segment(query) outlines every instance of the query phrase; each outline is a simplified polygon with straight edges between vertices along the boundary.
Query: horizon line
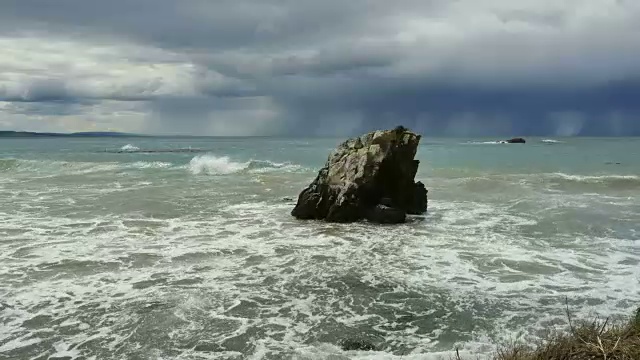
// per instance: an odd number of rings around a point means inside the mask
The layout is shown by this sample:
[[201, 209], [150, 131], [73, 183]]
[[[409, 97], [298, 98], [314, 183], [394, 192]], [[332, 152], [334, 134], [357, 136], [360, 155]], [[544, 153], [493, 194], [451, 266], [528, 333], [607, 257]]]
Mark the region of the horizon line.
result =
[[[66, 132], [60, 132], [13, 130], [0, 130], [0, 138], [15, 137], [27, 137], [31, 138], [44, 137], [111, 137], [115, 138], [120, 137], [147, 137], [151, 138], [168, 137], [193, 138], [293, 138], [297, 137], [312, 138], [341, 138], [358, 136], [357, 134], [329, 135], [299, 134], [282, 134], [260, 135], [203, 135], [181, 134], [163, 134], [133, 133], [114, 131], [88, 131]], [[542, 135], [538, 134], [526, 135], [450, 135], [441, 134], [430, 136], [416, 132], [424, 138], [498, 138], [501, 140], [506, 140], [510, 138], [523, 137], [536, 138], [545, 137], [568, 138], [631, 138], [640, 137], [640, 135], [583, 135], [579, 134], [575, 135], [566, 135], [550, 134]], [[368, 133], [370, 131], [364, 131], [362, 134]]]

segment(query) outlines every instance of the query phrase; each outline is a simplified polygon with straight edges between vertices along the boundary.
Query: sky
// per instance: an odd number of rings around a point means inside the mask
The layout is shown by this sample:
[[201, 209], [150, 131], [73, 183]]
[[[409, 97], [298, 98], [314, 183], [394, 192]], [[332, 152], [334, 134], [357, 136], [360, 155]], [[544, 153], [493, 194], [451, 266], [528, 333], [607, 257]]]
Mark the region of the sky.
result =
[[2, 0], [0, 15], [0, 130], [53, 131], [116, 131], [157, 134], [236, 136], [267, 135], [344, 136], [402, 124], [427, 136], [640, 136], [640, 1], [636, 0], [149, 0]]

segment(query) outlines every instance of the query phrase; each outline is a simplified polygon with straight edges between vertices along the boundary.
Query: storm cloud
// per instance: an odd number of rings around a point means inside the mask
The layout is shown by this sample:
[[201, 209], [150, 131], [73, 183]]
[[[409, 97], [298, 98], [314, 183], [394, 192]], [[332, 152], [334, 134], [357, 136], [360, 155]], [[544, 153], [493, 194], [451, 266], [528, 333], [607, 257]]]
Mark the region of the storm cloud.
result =
[[640, 135], [640, 2], [633, 0], [552, 1], [548, 0], [397, 0], [312, 1], [300, 0], [57, 0], [3, 0], [0, 21], [0, 129], [53, 131], [112, 130], [164, 134], [250, 135], [344, 135], [403, 123], [427, 135], [465, 136], [522, 135]]

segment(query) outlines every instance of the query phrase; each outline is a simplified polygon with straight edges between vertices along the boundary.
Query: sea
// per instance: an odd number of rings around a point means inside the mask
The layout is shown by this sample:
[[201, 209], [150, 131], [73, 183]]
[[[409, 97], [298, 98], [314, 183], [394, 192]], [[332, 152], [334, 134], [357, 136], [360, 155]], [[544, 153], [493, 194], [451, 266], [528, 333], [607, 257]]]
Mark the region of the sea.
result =
[[[423, 138], [417, 156], [421, 163], [417, 177], [429, 190], [429, 211], [400, 225], [342, 224], [297, 220], [290, 215], [300, 191], [312, 181], [332, 150], [343, 138], [122, 138], [37, 138], [0, 140], [0, 359], [66, 360], [87, 359], [451, 359], [457, 349], [463, 359], [487, 359], [498, 347], [515, 342], [534, 343], [552, 331], [565, 331], [569, 319], [625, 319], [640, 306], [640, 138], [527, 138], [527, 144], [501, 144], [489, 139]], [[353, 350], [353, 343], [365, 344], [371, 350]]]

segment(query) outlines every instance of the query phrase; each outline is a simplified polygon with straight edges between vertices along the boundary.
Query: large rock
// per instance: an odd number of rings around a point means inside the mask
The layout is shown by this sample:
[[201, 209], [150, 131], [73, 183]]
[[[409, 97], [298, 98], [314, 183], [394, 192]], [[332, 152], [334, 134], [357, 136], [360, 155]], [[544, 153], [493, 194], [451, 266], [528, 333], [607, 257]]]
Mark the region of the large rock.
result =
[[319, 172], [315, 180], [300, 193], [296, 207], [292, 210], [292, 215], [300, 219], [321, 219], [331, 222], [352, 222], [366, 218], [373, 222], [388, 223], [404, 222], [407, 214], [423, 214], [427, 208], [427, 191], [423, 183], [413, 181], [419, 167], [419, 161], [414, 159], [421, 136], [409, 131], [402, 126], [392, 130], [370, 132], [360, 137], [347, 140], [332, 151], [325, 165]]

